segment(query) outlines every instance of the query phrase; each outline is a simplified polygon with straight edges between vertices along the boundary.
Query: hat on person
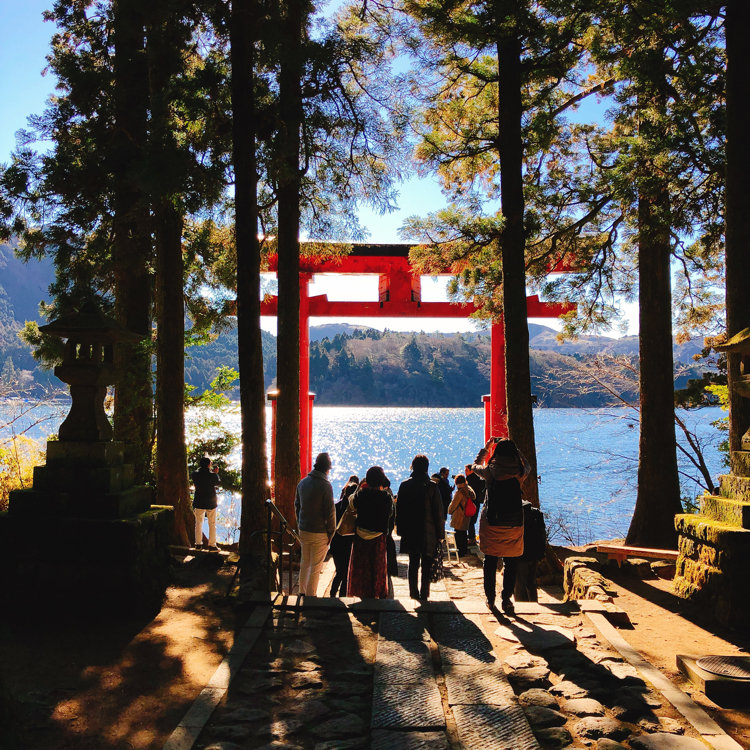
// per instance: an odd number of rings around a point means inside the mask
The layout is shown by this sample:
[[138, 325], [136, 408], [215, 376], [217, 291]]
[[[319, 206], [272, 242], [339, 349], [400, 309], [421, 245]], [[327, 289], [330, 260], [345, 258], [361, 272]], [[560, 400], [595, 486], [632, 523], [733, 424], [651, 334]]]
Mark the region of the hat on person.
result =
[[329, 454], [326, 452], [322, 452], [317, 455], [313, 468], [322, 472], [326, 472], [330, 470], [332, 463]]

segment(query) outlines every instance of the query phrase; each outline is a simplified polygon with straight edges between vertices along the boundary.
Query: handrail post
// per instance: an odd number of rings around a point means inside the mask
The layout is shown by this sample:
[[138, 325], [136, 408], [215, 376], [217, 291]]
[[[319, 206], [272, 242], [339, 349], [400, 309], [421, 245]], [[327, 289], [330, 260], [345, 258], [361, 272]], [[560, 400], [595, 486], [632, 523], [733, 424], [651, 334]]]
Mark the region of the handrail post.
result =
[[272, 530], [271, 526], [272, 522], [272, 511], [269, 500], [266, 501], [267, 519], [267, 530], [266, 551], [267, 573], [267, 589], [269, 593], [272, 591], [272, 574], [273, 569], [272, 562], [272, 545], [271, 540], [272, 534]]
[[[282, 557], [282, 562], [285, 548], [285, 538], [286, 529], [287, 525], [285, 521], [280, 521], [280, 553]], [[282, 589], [283, 587], [283, 561], [282, 563], [281, 577]], [[291, 559], [288, 559], [289, 570], [291, 570]], [[291, 593], [291, 587], [288, 593], [292, 594]]]

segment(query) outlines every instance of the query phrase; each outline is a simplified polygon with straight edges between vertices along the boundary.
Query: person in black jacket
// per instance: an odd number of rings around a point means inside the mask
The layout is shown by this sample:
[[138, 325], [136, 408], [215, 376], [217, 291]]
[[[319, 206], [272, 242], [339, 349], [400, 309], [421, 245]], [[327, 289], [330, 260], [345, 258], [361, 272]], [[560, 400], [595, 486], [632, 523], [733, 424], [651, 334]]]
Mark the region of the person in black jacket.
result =
[[[429, 461], [426, 456], [421, 454], [414, 457], [412, 462], [410, 479], [402, 482], [398, 490], [396, 507], [397, 511], [396, 522], [397, 533], [401, 536], [401, 552], [409, 555], [408, 575], [410, 595], [413, 599], [428, 600], [431, 575], [438, 544], [445, 538], [445, 518], [441, 496], [437, 486], [428, 475]], [[421, 588], [419, 582], [421, 567]]]
[[218, 467], [213, 467], [210, 457], [204, 456], [199, 460], [199, 469], [191, 475], [195, 489], [193, 503], [195, 519], [195, 547], [201, 546], [203, 535], [202, 531], [204, 514], [208, 517], [209, 533], [208, 544], [203, 547], [212, 550], [218, 549], [216, 545], [216, 520], [217, 498], [216, 489], [219, 484]]

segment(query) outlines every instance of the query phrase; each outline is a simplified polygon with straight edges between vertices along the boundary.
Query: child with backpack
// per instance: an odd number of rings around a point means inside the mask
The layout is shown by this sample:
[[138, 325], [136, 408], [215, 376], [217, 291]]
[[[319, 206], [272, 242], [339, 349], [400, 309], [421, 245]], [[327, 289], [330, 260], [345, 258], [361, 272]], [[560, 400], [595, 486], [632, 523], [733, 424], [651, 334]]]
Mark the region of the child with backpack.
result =
[[480, 548], [484, 555], [484, 589], [489, 608], [493, 608], [495, 601], [496, 575], [499, 559], [503, 560], [503, 581], [501, 597], [503, 612], [510, 615], [516, 614], [512, 600], [516, 579], [518, 558], [524, 553], [524, 529], [521, 485], [530, 471], [530, 466], [511, 439], [490, 438], [478, 455], [472, 470], [486, 481], [486, 501], [483, 505], [480, 517]]

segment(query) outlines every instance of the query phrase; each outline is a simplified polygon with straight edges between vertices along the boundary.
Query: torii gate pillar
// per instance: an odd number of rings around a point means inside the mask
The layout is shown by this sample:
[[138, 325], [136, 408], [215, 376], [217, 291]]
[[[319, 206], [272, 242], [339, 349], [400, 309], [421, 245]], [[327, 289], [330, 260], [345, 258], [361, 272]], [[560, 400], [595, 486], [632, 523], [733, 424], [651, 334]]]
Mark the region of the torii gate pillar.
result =
[[508, 438], [506, 381], [504, 364], [505, 360], [505, 342], [502, 318], [493, 322], [491, 328], [491, 361], [490, 394], [482, 395], [482, 400], [484, 407], [484, 436], [485, 442], [492, 436]]
[[[355, 247], [348, 255], [327, 258], [306, 256], [300, 259], [300, 402], [300, 455], [302, 476], [310, 470], [312, 462], [312, 407], [314, 395], [309, 392], [309, 317], [340, 317], [346, 319], [358, 317], [461, 318], [465, 318], [479, 309], [474, 303], [424, 302], [421, 298], [421, 280], [408, 261], [408, 245], [362, 245]], [[502, 319], [491, 324], [491, 383], [489, 396], [482, 397], [485, 404], [485, 440], [491, 436], [508, 437], [505, 365], [505, 343]], [[315, 273], [377, 275], [379, 279], [379, 301], [330, 301], [326, 295], [309, 296], [309, 283]], [[527, 316], [532, 317], [557, 317], [575, 308], [570, 303], [546, 303], [531, 295], [527, 300]], [[278, 308], [277, 298], [266, 298], [261, 305], [261, 314], [276, 316]], [[268, 261], [268, 270], [276, 271], [278, 258], [273, 255]], [[272, 452], [275, 446], [275, 422], [272, 422]], [[550, 270], [555, 273], [571, 270], [561, 266]], [[449, 269], [439, 275], [451, 275]]]

